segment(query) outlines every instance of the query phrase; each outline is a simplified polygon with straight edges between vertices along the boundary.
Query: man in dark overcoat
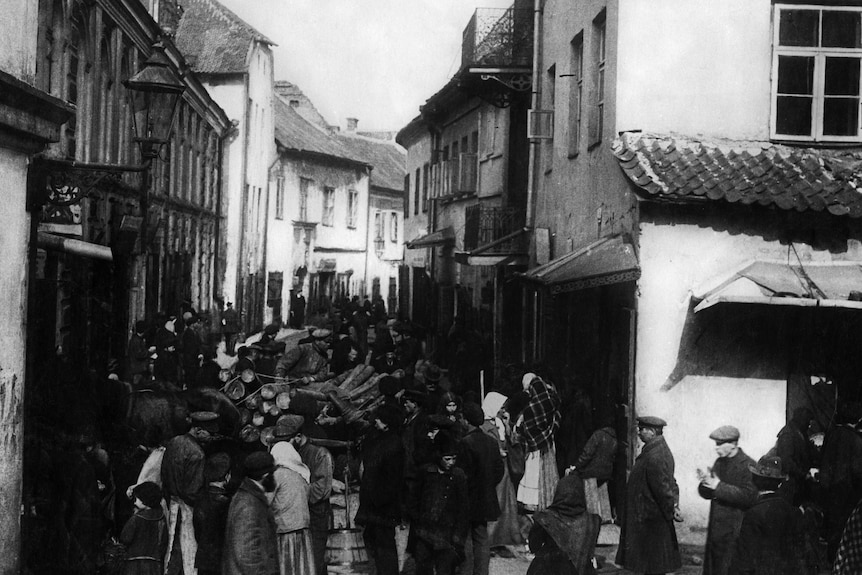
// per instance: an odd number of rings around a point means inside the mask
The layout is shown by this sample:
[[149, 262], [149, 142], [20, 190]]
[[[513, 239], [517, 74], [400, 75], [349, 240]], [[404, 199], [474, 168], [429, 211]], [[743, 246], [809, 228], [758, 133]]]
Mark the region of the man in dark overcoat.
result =
[[728, 575], [784, 575], [800, 573], [800, 554], [798, 542], [798, 514], [785, 497], [778, 493], [780, 484], [788, 477], [783, 473], [781, 457], [766, 455], [760, 459], [756, 465], [750, 467], [753, 481], [758, 490], [758, 497], [754, 505], [745, 513], [728, 571]]
[[862, 406], [855, 402], [840, 401], [836, 410], [835, 421], [826, 434], [824, 441], [820, 469], [820, 482], [823, 492], [823, 504], [825, 515], [824, 531], [827, 544], [828, 560], [833, 560], [849, 517], [862, 497], [862, 438], [856, 426], [862, 416]]
[[399, 433], [404, 418], [400, 407], [393, 405], [382, 405], [374, 414], [375, 430], [363, 440], [361, 455], [363, 471], [360, 490], [360, 503], [356, 518], [357, 523], [364, 526], [363, 536], [366, 547], [375, 564], [376, 572], [380, 575], [399, 575], [398, 556], [394, 529], [401, 522], [402, 487], [404, 482], [404, 448]]
[[504, 464], [497, 442], [478, 428], [484, 421], [484, 413], [479, 405], [472, 403], [466, 403], [463, 410], [465, 419], [466, 432], [461, 441], [464, 455], [459, 465], [465, 472], [467, 476], [470, 507], [470, 535], [466, 548], [465, 571], [474, 575], [488, 575], [489, 571], [490, 551], [487, 526], [488, 522], [497, 520], [500, 516], [501, 511], [497, 497], [496, 487], [504, 475]]
[[724, 425], [713, 431], [709, 436], [715, 443], [715, 449], [718, 457], [709, 472], [698, 471], [700, 482], [698, 489], [700, 496], [711, 501], [703, 570], [703, 575], [727, 575], [733, 548], [740, 529], [745, 511], [754, 504], [757, 498], [757, 490], [754, 486], [749, 468], [755, 463], [738, 445], [740, 433], [735, 426]]
[[639, 437], [644, 445], [631, 470], [626, 489], [626, 505], [616, 563], [631, 571], [649, 574], [661, 574], [679, 569], [682, 564], [674, 523], [682, 520], [678, 505], [679, 491], [674, 475], [675, 464], [673, 456], [663, 436], [663, 428], [667, 425], [663, 419], [651, 416], [637, 417]]
[[247, 457], [244, 464], [246, 476], [232, 500], [228, 512], [222, 567], [222, 575], [279, 575], [278, 549], [276, 525], [273, 513], [268, 503], [267, 494], [275, 490], [275, 483], [273, 474], [276, 467], [272, 455], [265, 452], [254, 452]]
[[808, 439], [808, 429], [814, 417], [812, 412], [807, 406], [794, 409], [791, 419], [779, 432], [776, 440], [775, 453], [782, 461], [784, 471], [788, 476], [787, 480], [781, 485], [781, 492], [794, 505], [799, 505], [806, 497], [806, 481], [813, 466], [813, 451]]

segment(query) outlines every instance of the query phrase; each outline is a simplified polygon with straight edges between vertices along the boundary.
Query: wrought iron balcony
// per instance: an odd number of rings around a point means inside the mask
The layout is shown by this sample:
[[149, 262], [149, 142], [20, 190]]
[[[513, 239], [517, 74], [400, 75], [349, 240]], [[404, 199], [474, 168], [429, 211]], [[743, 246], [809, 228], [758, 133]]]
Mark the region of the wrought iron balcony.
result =
[[507, 9], [487, 8], [478, 8], [463, 33], [461, 70], [468, 68], [521, 68], [530, 69], [532, 62], [533, 36], [533, 12], [528, 9], [511, 7]]
[[[524, 214], [522, 209], [512, 208], [486, 207], [478, 204], [465, 208], [464, 250], [469, 252], [505, 237], [521, 229], [524, 224]], [[522, 237], [515, 237], [510, 240], [503, 242], [488, 249], [486, 254], [517, 253], [523, 250]]]

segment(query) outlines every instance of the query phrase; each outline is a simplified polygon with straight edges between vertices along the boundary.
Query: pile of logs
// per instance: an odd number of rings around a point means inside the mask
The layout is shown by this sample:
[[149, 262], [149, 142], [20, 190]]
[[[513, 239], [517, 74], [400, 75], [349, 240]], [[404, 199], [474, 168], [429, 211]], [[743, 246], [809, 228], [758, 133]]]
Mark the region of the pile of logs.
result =
[[377, 384], [386, 373], [375, 374], [373, 367], [361, 364], [352, 369], [321, 382], [313, 382], [304, 386], [297, 381], [292, 381], [264, 384], [256, 391], [247, 394], [244, 383], [250, 383], [254, 378], [244, 374], [225, 385], [225, 393], [238, 406], [243, 427], [240, 431], [240, 439], [247, 442], [261, 441], [266, 444], [271, 437], [280, 417], [291, 413], [291, 403], [304, 396], [305, 401], [316, 401], [320, 409], [332, 415], [334, 406], [346, 423], [351, 424], [363, 419], [381, 404], [383, 399]]

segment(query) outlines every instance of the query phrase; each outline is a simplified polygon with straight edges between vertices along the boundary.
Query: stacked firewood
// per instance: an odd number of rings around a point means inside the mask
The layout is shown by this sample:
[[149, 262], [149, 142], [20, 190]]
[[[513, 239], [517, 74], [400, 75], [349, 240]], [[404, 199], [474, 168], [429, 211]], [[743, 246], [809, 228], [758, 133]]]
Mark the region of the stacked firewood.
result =
[[238, 406], [243, 426], [240, 431], [240, 439], [251, 443], [259, 440], [265, 443], [271, 437], [279, 418], [292, 412], [291, 403], [317, 401], [320, 411], [332, 414], [337, 411], [347, 424], [361, 420], [382, 403], [383, 397], [379, 391], [378, 382], [386, 373], [375, 374], [374, 368], [368, 365], [360, 364], [354, 368], [324, 381], [303, 385], [298, 381], [293, 381], [266, 383], [254, 392], [247, 393], [245, 384], [254, 381], [258, 374], [245, 373], [227, 383], [224, 393]]

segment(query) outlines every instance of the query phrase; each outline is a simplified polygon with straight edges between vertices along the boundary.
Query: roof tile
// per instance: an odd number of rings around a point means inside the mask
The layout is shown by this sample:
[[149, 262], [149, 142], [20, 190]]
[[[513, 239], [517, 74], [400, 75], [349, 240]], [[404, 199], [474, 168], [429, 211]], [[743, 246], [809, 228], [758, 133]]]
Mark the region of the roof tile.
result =
[[773, 206], [786, 210], [819, 211], [827, 209], [831, 214], [862, 218], [862, 185], [862, 151], [854, 149], [795, 148], [767, 142], [718, 142], [691, 140], [676, 136], [624, 133], [613, 144], [613, 150], [624, 172], [646, 195], [679, 201], [705, 196], [711, 200]]

